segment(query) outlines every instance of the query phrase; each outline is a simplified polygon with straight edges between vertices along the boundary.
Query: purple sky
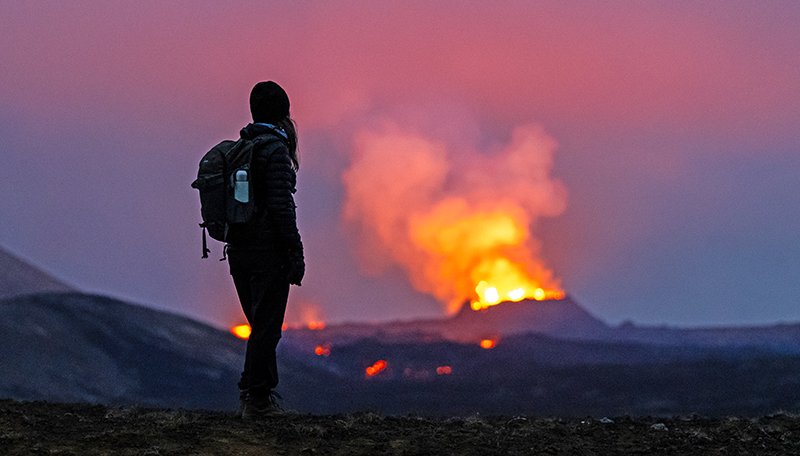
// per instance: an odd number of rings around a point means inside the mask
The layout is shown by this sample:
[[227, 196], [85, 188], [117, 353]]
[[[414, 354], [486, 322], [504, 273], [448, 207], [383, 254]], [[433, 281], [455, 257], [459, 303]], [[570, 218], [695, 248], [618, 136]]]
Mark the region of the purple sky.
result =
[[540, 219], [532, 229], [541, 244], [541, 255], [569, 293], [604, 320], [685, 325], [762, 323], [800, 320], [800, 6], [795, 2], [535, 2], [294, 2], [281, 6], [255, 2], [223, 7], [216, 2], [0, 2], [0, 148], [4, 162], [0, 170], [0, 244], [77, 287], [183, 313], [223, 326], [241, 319], [225, 263], [200, 260], [197, 194], [190, 186], [200, 156], [217, 141], [234, 136], [248, 120], [247, 95], [255, 81], [278, 80], [289, 92], [300, 131], [302, 162], [297, 203], [309, 270], [303, 288], [292, 290], [290, 319], [309, 318], [302, 313], [316, 306], [327, 320], [382, 320], [444, 314], [441, 302], [412, 288], [405, 269], [391, 266], [380, 275], [366, 275], [354, 247], [362, 241], [343, 222], [344, 174], [352, 162], [356, 135], [386, 121], [450, 146], [490, 151], [508, 142], [515, 127], [537, 125], [556, 142], [550, 176], [563, 184], [568, 195], [563, 215]]

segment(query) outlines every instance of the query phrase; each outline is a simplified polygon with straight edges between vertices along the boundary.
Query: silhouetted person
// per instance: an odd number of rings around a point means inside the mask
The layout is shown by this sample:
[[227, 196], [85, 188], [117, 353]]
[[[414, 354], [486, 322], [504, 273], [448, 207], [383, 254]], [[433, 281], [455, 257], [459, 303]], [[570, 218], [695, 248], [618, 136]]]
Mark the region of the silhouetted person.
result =
[[252, 419], [280, 409], [275, 399], [274, 389], [278, 383], [276, 348], [280, 339], [290, 284], [300, 285], [305, 271], [302, 242], [297, 228], [295, 206], [293, 195], [296, 189], [296, 172], [299, 167], [296, 130], [290, 115], [290, 104], [286, 92], [274, 81], [256, 83], [250, 94], [250, 105], [253, 121], [240, 131], [242, 139], [252, 139], [264, 135], [273, 135], [281, 141], [262, 141], [267, 145], [254, 149], [251, 174], [256, 210], [255, 217], [244, 225], [231, 225], [228, 234], [227, 252], [230, 270], [243, 311], [252, 329], [247, 345], [244, 367], [239, 384], [242, 418]]

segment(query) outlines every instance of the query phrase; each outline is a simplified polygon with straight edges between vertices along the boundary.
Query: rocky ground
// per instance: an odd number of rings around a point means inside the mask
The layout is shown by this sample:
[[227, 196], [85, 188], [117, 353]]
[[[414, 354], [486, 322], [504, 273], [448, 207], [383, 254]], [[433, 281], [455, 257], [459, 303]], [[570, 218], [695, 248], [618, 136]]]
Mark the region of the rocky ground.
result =
[[752, 419], [735, 418], [709, 419], [700, 417], [642, 418], [529, 419], [524, 417], [489, 417], [477, 416], [443, 419], [383, 416], [370, 413], [324, 416], [287, 413], [254, 423], [243, 422], [229, 414], [215, 412], [109, 407], [98, 405], [0, 401], [0, 454], [65, 454], [164, 455], [168, 454], [305, 455], [518, 455], [526, 454], [581, 455], [635, 454], [640, 455], [773, 455], [800, 454], [800, 416], [779, 414]]

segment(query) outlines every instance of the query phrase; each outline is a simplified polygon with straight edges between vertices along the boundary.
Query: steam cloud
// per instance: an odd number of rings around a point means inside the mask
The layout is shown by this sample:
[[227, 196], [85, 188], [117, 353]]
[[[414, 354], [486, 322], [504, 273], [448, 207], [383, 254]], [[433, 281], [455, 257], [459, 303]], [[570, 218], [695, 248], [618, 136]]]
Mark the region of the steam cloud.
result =
[[388, 124], [376, 129], [358, 131], [355, 136], [352, 165], [343, 173], [345, 191], [344, 220], [354, 232], [360, 259], [368, 272], [378, 274], [394, 264], [403, 267], [415, 289], [432, 295], [447, 306], [449, 312], [457, 311], [465, 299], [474, 298], [477, 284], [489, 276], [559, 290], [560, 284], [540, 257], [540, 244], [531, 231], [539, 218], [557, 216], [566, 209], [567, 192], [562, 184], [550, 176], [556, 144], [540, 127], [531, 124], [514, 128], [509, 143], [486, 153], [469, 146], [448, 144], [409, 128]]

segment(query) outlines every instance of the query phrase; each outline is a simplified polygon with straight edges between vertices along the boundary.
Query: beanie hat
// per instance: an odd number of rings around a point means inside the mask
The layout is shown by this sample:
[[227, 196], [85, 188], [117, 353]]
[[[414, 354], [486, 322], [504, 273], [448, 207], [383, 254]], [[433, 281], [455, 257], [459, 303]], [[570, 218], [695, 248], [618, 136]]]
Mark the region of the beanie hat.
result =
[[263, 81], [257, 83], [252, 89], [249, 100], [251, 113], [254, 122], [275, 123], [280, 121], [289, 116], [290, 102], [287, 94], [278, 84], [272, 81]]

